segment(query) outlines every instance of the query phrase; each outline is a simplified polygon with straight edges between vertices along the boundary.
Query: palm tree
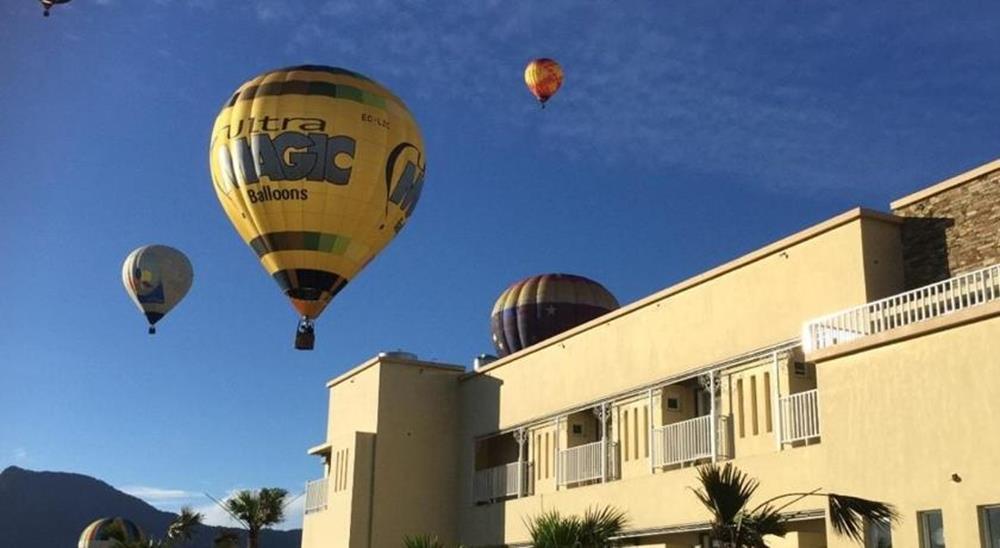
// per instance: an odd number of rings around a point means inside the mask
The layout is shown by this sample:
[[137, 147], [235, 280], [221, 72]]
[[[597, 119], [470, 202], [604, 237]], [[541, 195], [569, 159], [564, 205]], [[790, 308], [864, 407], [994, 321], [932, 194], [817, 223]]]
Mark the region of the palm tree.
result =
[[110, 539], [115, 541], [115, 548], [172, 548], [180, 543], [185, 543], [191, 539], [195, 528], [202, 525], [203, 517], [201, 513], [193, 511], [190, 507], [184, 506], [177, 517], [168, 527], [166, 539], [155, 539], [151, 538], [138, 540], [130, 540], [124, 530], [116, 524], [109, 532]]
[[239, 541], [239, 535], [233, 531], [227, 530], [218, 534], [213, 541], [213, 548], [237, 548]]
[[285, 489], [277, 488], [263, 488], [258, 491], [246, 490], [240, 491], [226, 501], [225, 506], [231, 515], [242, 523], [248, 531], [248, 548], [258, 548], [260, 531], [284, 520], [285, 500], [289, 493]]
[[167, 544], [171, 546], [178, 542], [182, 544], [190, 541], [194, 533], [194, 529], [201, 525], [203, 521], [203, 516], [200, 512], [196, 512], [188, 506], [181, 507], [181, 511], [177, 518], [168, 526], [167, 535]]
[[[699, 468], [700, 489], [694, 491], [699, 500], [712, 514], [711, 536], [714, 541], [721, 541], [726, 548], [768, 548], [763, 538], [768, 535], [783, 537], [787, 531], [786, 520], [781, 514], [782, 509], [806, 497], [825, 497], [828, 501], [830, 522], [836, 532], [859, 542], [863, 542], [863, 529], [865, 520], [876, 521], [894, 521], [899, 518], [894, 507], [888, 504], [840, 494], [823, 492], [819, 489], [807, 492], [786, 493], [773, 497], [749, 509], [749, 501], [759, 486], [759, 482], [728, 463], [721, 467], [713, 463]], [[784, 499], [792, 499], [779, 506], [773, 505]]]
[[599, 509], [593, 508], [587, 510], [582, 518], [578, 516], [563, 517], [558, 511], [549, 511], [528, 520], [527, 524], [533, 548], [604, 548], [616, 545], [611, 539], [621, 533], [627, 524], [627, 516], [625, 512], [610, 506]]
[[425, 535], [420, 535], [412, 536], [408, 535], [404, 537], [404, 548], [444, 548], [444, 546], [436, 536]]

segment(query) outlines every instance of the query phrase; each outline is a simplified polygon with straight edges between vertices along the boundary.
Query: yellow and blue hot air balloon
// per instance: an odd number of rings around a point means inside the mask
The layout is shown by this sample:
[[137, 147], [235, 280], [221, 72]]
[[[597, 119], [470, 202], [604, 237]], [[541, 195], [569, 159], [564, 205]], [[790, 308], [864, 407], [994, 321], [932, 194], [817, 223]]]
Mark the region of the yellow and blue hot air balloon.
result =
[[190, 261], [182, 252], [169, 246], [159, 245], [147, 245], [132, 251], [125, 259], [122, 269], [122, 279], [127, 293], [146, 317], [149, 324], [148, 334], [155, 334], [155, 324], [185, 296], [191, 287], [193, 279], [193, 271]]
[[564, 75], [561, 67], [555, 60], [547, 58], [539, 58], [529, 62], [524, 71], [524, 80], [529, 90], [544, 107], [546, 102], [557, 92], [563, 83]]
[[313, 322], [343, 287], [389, 243], [408, 221], [421, 195], [426, 167], [422, 138], [416, 121], [403, 102], [386, 88], [361, 74], [335, 67], [302, 65], [266, 72], [244, 83], [228, 100], [215, 120], [210, 146], [210, 169], [217, 197], [234, 227], [301, 316], [295, 348], [313, 348]]
[[618, 308], [619, 304], [615, 297], [599, 283], [585, 277], [571, 274], [541, 274], [520, 280], [507, 288], [496, 301], [491, 316], [492, 339], [501, 357], [513, 353], [591, 320]]
[[115, 548], [122, 545], [118, 541], [131, 542], [140, 542], [146, 539], [142, 530], [132, 522], [121, 517], [110, 517], [99, 519], [93, 522], [84, 529], [79, 539], [78, 548]]

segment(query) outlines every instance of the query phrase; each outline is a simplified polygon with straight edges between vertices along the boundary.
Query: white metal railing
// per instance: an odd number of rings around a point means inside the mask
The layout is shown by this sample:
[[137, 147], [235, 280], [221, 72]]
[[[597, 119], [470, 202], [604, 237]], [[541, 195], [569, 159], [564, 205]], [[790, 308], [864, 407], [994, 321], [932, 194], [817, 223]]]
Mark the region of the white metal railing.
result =
[[820, 436], [818, 400], [818, 391], [814, 389], [785, 396], [780, 398], [781, 426], [781, 443], [790, 443]]
[[316, 480], [307, 482], [306, 487], [306, 496], [304, 508], [304, 513], [307, 514], [327, 509], [328, 478], [323, 478]]
[[803, 347], [806, 352], [820, 349], [926, 320], [989, 302], [1000, 301], [1000, 264], [982, 269], [836, 313], [809, 321], [803, 327]]
[[[556, 466], [556, 476], [558, 485], [563, 486], [590, 481], [601, 480], [603, 471], [601, 463], [602, 441], [598, 441], [562, 450], [557, 453]], [[617, 442], [607, 442], [607, 479], [617, 478]]]
[[[655, 428], [652, 434], [652, 452], [653, 466], [660, 467], [686, 463], [712, 457], [711, 428], [711, 415], [703, 416]], [[729, 434], [730, 421], [724, 416], [718, 416], [716, 436], [716, 456], [729, 458], [731, 446]]]
[[530, 463], [526, 462], [514, 462], [482, 470], [475, 471], [473, 491], [475, 502], [487, 502], [500, 499], [525, 495], [529, 494]]

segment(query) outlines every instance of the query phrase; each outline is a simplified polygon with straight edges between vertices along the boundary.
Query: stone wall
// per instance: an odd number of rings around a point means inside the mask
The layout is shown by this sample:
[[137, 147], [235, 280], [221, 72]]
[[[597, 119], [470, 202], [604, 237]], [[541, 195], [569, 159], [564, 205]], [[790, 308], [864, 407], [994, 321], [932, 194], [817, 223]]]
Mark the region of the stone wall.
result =
[[914, 288], [994, 264], [1000, 263], [1000, 169], [996, 169], [911, 203], [894, 207], [894, 213], [905, 218], [902, 233], [906, 284], [908, 288]]

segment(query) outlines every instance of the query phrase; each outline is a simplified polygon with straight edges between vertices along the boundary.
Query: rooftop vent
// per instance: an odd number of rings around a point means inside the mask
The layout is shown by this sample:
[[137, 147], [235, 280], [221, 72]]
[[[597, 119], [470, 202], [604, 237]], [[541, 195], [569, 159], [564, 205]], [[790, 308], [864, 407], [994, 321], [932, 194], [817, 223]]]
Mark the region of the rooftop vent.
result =
[[412, 360], [418, 360], [418, 356], [414, 353], [397, 350], [398, 351], [385, 351], [379, 352], [378, 357], [381, 358], [395, 359]]

